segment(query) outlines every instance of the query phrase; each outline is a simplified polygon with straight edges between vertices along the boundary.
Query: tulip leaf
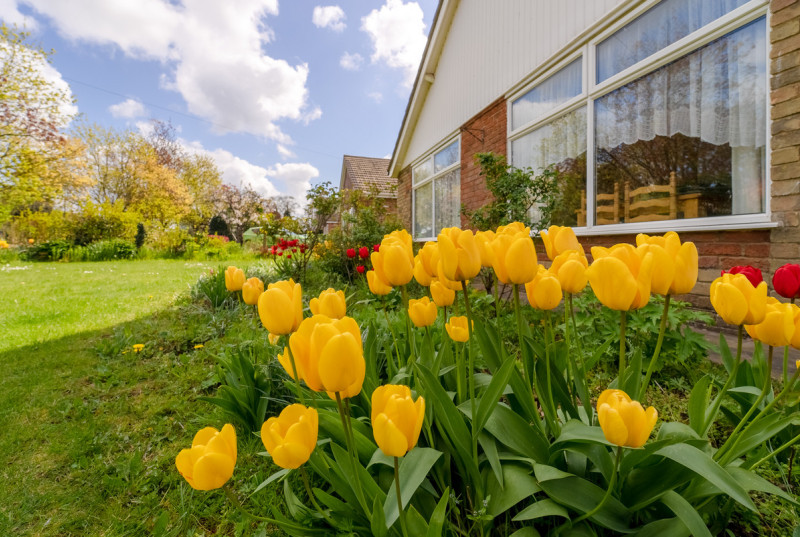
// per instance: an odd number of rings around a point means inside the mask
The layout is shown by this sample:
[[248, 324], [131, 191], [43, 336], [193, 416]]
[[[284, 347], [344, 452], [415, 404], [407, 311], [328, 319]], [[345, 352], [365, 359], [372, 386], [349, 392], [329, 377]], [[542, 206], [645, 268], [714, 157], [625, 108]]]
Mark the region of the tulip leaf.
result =
[[[441, 452], [432, 448], [416, 447], [410, 451], [403, 457], [399, 468], [401, 496], [403, 507], [407, 506], [414, 494], [428, 475], [432, 467], [441, 456]], [[383, 506], [383, 511], [386, 523], [389, 528], [399, 517], [397, 501], [396, 486], [393, 481], [388, 490]]]
[[273, 474], [268, 478], [261, 483], [251, 494], [255, 494], [268, 485], [276, 480], [281, 478], [286, 475], [289, 471], [289, 469], [283, 469]]
[[512, 360], [508, 360], [492, 377], [491, 381], [482, 396], [477, 411], [477, 415], [473, 422], [473, 428], [474, 434], [480, 433], [497, 404], [505, 389], [513, 372], [516, 367], [516, 363]]
[[540, 533], [536, 529], [532, 527], [526, 527], [516, 531], [508, 537], [540, 537]]
[[383, 508], [378, 497], [375, 497], [372, 512], [372, 517], [370, 522], [371, 532], [374, 537], [385, 537], [388, 533], [388, 529], [385, 521]]
[[691, 392], [689, 399], [688, 410], [689, 421], [691, 428], [700, 435], [704, 434], [707, 414], [711, 392], [711, 375], [704, 375], [695, 385]]
[[441, 537], [445, 520], [450, 491], [448, 486], [443, 492], [439, 501], [430, 518], [429, 523], [428, 530], [425, 537]]
[[[525, 419], [504, 404], [498, 403], [485, 424], [485, 429], [493, 435], [497, 440], [517, 453], [539, 462], [547, 461], [549, 453], [549, 442], [538, 428], [530, 425]], [[468, 410], [462, 407], [462, 411]]]
[[696, 473], [716, 486], [723, 492], [745, 507], [755, 512], [756, 508], [746, 490], [723, 468], [706, 453], [686, 443], [682, 443], [663, 447], [654, 454], [666, 457]]
[[484, 472], [487, 484], [486, 489], [486, 494], [489, 498], [487, 509], [489, 514], [493, 517], [498, 517], [523, 500], [531, 497], [542, 489], [531, 474], [531, 466], [509, 463], [505, 463], [502, 468], [504, 485], [500, 484], [493, 473]]
[[[353, 490], [353, 494], [357, 496], [357, 492], [355, 488], [360, 485], [365, 497], [367, 504], [366, 508], [370, 507], [375, 497], [379, 497], [382, 504], [385, 500], [385, 494], [376, 483], [372, 477], [360, 463], [355, 464], [358, 477], [356, 480], [353, 470], [353, 460], [344, 448], [335, 443], [331, 443], [331, 449], [334, 457], [338, 472], [342, 474], [345, 482], [342, 486]], [[371, 513], [365, 511], [365, 515], [370, 521]], [[337, 487], [337, 493], [342, 493]]]
[[661, 502], [671, 510], [681, 521], [691, 533], [695, 537], [712, 537], [711, 533], [708, 529], [700, 515], [691, 504], [684, 499], [681, 495], [671, 489], [665, 493], [661, 498]]
[[568, 511], [560, 505], [549, 499], [544, 499], [535, 502], [522, 510], [511, 520], [516, 521], [520, 521], [531, 520], [548, 516], [558, 516], [564, 518], [570, 518]]
[[776, 435], [784, 429], [792, 424], [799, 413], [795, 413], [785, 416], [777, 413], [773, 413], [761, 418], [757, 421], [745, 432], [740, 434], [739, 440], [732, 449], [729, 454], [724, 455], [726, 460], [734, 460], [750, 451]]
[[554, 443], [554, 447], [563, 442], [582, 442], [596, 444], [601, 444], [614, 447], [614, 445], [607, 441], [600, 427], [589, 426], [577, 419], [573, 419], [568, 421], [562, 426], [561, 433]]
[[[541, 487], [549, 498], [560, 504], [583, 514], [593, 510], [601, 501], [607, 491], [592, 483], [581, 478], [546, 465], [536, 464], [534, 469], [536, 477]], [[630, 513], [624, 505], [613, 496], [610, 496], [600, 510], [589, 518], [595, 522], [618, 533], [628, 533], [632, 531], [628, 523]]]
[[494, 474], [501, 487], [504, 487], [502, 465], [500, 461], [495, 440], [492, 436], [482, 432], [478, 438], [479, 444], [480, 444]]
[[413, 505], [408, 507], [406, 515], [406, 520], [408, 527], [408, 532], [410, 536], [426, 535], [429, 528], [428, 523], [416, 509]]
[[666, 535], [670, 537], [684, 537], [689, 536], [690, 532], [679, 518], [670, 518], [668, 519], [660, 519], [642, 526], [632, 537], [662, 537]]
[[740, 467], [730, 466], [725, 469], [748, 491], [756, 491], [774, 495], [788, 501], [796, 506], [800, 506], [800, 502], [794, 497], [765, 479], [753, 472]]
[[719, 349], [722, 362], [729, 376], [734, 367], [735, 363], [734, 359], [731, 352], [726, 339], [724, 333], [721, 332], [719, 336]]
[[382, 464], [387, 466], [393, 469], [393, 457], [386, 455], [377, 447], [366, 468], [369, 468], [376, 464]]

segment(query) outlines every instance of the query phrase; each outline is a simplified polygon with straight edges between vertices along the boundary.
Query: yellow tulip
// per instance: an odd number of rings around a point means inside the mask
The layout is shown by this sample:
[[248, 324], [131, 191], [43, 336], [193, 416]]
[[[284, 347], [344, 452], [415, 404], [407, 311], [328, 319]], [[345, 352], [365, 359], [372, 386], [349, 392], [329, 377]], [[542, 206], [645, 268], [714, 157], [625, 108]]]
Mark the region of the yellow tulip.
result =
[[371, 270], [367, 272], [367, 279], [370, 291], [374, 294], [380, 296], [384, 296], [390, 293], [392, 289], [392, 287], [380, 279], [378, 275], [375, 270]]
[[435, 304], [439, 307], [444, 307], [451, 306], [455, 299], [455, 291], [437, 279], [433, 281], [430, 286], [430, 290]]
[[270, 333], [268, 335], [268, 340], [271, 345], [273, 345], [277, 344], [281, 336]]
[[592, 253], [595, 259], [587, 271], [588, 280], [596, 296], [605, 306], [618, 311], [626, 311], [643, 307], [649, 302], [651, 281], [653, 266], [653, 256], [649, 253], [640, 259], [636, 249], [629, 245], [618, 245], [622, 248], [603, 249], [608, 255], [596, 248], [592, 248]]
[[258, 308], [259, 316], [263, 325], [270, 333], [278, 335], [285, 335], [297, 330], [303, 317], [302, 294], [302, 286], [291, 279], [268, 284], [268, 289], [261, 294], [258, 300]]
[[[439, 251], [441, 266], [440, 264], [439, 277], [455, 281], [463, 281], [473, 279], [481, 269], [481, 258], [474, 234], [471, 230], [462, 230], [457, 227], [449, 227], [441, 230], [438, 236]], [[440, 274], [443, 269], [444, 275]]]
[[517, 221], [506, 225], [497, 226], [499, 227], [496, 230], [496, 235], [507, 234], [516, 235], [520, 233], [523, 233], [529, 236], [531, 229], [522, 223]]
[[441, 259], [438, 262], [438, 270], [437, 270], [439, 282], [448, 288], [454, 291], [461, 291], [463, 287], [460, 281], [455, 281], [448, 278], [445, 274], [443, 267], [443, 263]]
[[258, 277], [252, 277], [245, 281], [242, 287], [242, 293], [244, 304], [252, 305], [256, 305], [261, 294], [264, 290], [263, 282]]
[[752, 338], [760, 341], [765, 344], [775, 347], [781, 347], [789, 345], [792, 341], [795, 333], [795, 312], [792, 307], [794, 305], [787, 303], [782, 303], [772, 297], [767, 297], [765, 308], [765, 316], [761, 323], [750, 325], [745, 323], [745, 328], [747, 332]]
[[445, 325], [446, 331], [451, 339], [458, 342], [466, 342], [469, 338], [468, 321], [466, 316], [454, 316], [449, 318], [448, 322]]
[[575, 294], [580, 292], [584, 289], [588, 282], [586, 271], [588, 267], [588, 262], [582, 248], [579, 250], [567, 250], [556, 256], [548, 271], [557, 277], [564, 292]]
[[276, 465], [285, 469], [295, 469], [307, 462], [316, 445], [318, 436], [318, 414], [316, 410], [299, 404], [292, 404], [283, 409], [278, 417], [270, 417], [261, 427], [261, 439], [267, 451], [271, 456]]
[[432, 281], [433, 275], [427, 272], [425, 268], [425, 265], [419, 253], [414, 260], [414, 267], [413, 272], [414, 278], [421, 286], [426, 287], [430, 286]]
[[322, 291], [318, 298], [311, 298], [309, 305], [312, 314], [322, 314], [334, 319], [340, 319], [346, 315], [346, 305], [345, 296], [342, 290], [337, 291], [332, 288]]
[[764, 319], [766, 312], [767, 290], [767, 284], [763, 281], [755, 288], [744, 274], [736, 274], [726, 273], [713, 281], [710, 288], [710, 300], [715, 310], [725, 322], [735, 325], [745, 324], [750, 325], [760, 324]]
[[544, 243], [547, 255], [550, 260], [554, 260], [558, 255], [568, 250], [580, 250], [581, 247], [572, 228], [553, 225], [546, 231], [541, 232], [542, 241]]
[[490, 230], [485, 231], [479, 231], [475, 233], [475, 238], [479, 251], [481, 259], [481, 263], [483, 267], [493, 267], [494, 253], [491, 247], [491, 244], [496, 237], [496, 234]]
[[[679, 236], [676, 232], [671, 231], [661, 237], [639, 234], [636, 238], [637, 246], [645, 251], [654, 252], [653, 292], [660, 294], [682, 294], [689, 293], [696, 283], [698, 275], [698, 255], [696, 247], [692, 242], [681, 243]], [[661, 253], [658, 249], [663, 249], [670, 261]]]
[[414, 325], [420, 328], [430, 326], [436, 321], [437, 315], [437, 307], [435, 303], [430, 301], [429, 297], [425, 297], [415, 300], [413, 299], [409, 301], [408, 313], [410, 318]]
[[534, 279], [525, 285], [526, 294], [530, 305], [534, 308], [542, 310], [552, 310], [558, 306], [562, 298], [562, 290], [558, 278], [540, 266], [540, 270]]
[[[800, 308], [795, 304], [791, 304], [792, 309], [795, 328], [793, 336], [790, 345], [795, 348], [800, 349]], [[797, 368], [800, 369], [800, 367]]]
[[241, 290], [246, 278], [243, 270], [233, 266], [228, 266], [224, 273], [225, 279], [225, 284], [228, 291], [232, 292]]
[[439, 255], [438, 243], [430, 241], [425, 243], [416, 256], [418, 257], [422, 263], [424, 271], [433, 277], [437, 277], [438, 273]]
[[[342, 398], [352, 397], [360, 393], [365, 376], [366, 368], [364, 357], [360, 330], [355, 320], [349, 316], [334, 320], [324, 315], [318, 314], [304, 320], [296, 332], [291, 335], [289, 342], [295, 361], [299, 380], [303, 380], [313, 391], [325, 391], [334, 399], [334, 392], [339, 392]], [[277, 358], [289, 375], [293, 377], [288, 352]]]
[[491, 245], [493, 253], [493, 267], [499, 281], [505, 284], [525, 284], [531, 281], [537, 275], [539, 266], [538, 259], [533, 242], [529, 235], [521, 232], [516, 234], [502, 233], [497, 235]]
[[227, 424], [219, 431], [212, 427], [206, 427], [197, 432], [193, 440], [191, 449], [182, 449], [176, 458], [176, 468], [193, 489], [206, 491], [220, 488], [232, 477], [237, 458], [237, 448], [236, 433], [233, 425]]
[[416, 446], [421, 430], [425, 413], [425, 403], [424, 398], [420, 396], [414, 401], [409, 387], [404, 385], [385, 385], [376, 388], [372, 395], [371, 423], [375, 440], [378, 446], [385, 455], [392, 457], [401, 457]]
[[413, 276], [414, 258], [411, 236], [404, 230], [399, 230], [384, 236], [380, 245], [379, 251], [371, 253], [371, 260], [376, 274], [383, 283], [390, 286], [400, 286], [409, 283]]
[[645, 410], [638, 401], [633, 401], [624, 391], [613, 389], [608, 389], [600, 394], [597, 405], [598, 419], [606, 440], [615, 445], [634, 448], [638, 448], [644, 445], [652, 432], [658, 417], [657, 411], [651, 406]]

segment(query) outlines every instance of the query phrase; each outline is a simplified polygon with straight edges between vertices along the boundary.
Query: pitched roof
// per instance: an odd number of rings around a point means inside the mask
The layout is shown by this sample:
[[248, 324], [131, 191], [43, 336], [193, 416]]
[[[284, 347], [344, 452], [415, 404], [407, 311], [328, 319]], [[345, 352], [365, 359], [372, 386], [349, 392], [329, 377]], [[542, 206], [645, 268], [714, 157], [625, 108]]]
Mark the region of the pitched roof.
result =
[[388, 176], [388, 168], [391, 159], [364, 157], [344, 155], [343, 159], [342, 182], [342, 186], [344, 183], [345, 175], [350, 178], [353, 190], [368, 191], [376, 186], [379, 197], [385, 197], [396, 198], [396, 193], [397, 179]]

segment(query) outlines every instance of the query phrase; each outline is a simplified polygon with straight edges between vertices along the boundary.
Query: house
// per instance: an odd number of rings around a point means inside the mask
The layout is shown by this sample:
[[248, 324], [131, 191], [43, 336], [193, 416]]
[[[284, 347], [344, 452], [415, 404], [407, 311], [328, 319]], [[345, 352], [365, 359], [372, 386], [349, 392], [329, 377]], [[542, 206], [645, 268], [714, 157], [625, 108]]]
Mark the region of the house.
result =
[[[384, 214], [397, 214], [397, 179], [389, 176], [388, 171], [390, 159], [344, 155], [340, 183], [340, 191], [359, 191], [374, 195], [383, 202]], [[326, 225], [327, 232], [341, 224], [341, 217], [337, 212]]]
[[484, 205], [489, 197], [473, 154], [488, 151], [505, 155], [511, 165], [541, 170], [550, 165], [559, 172], [561, 207], [559, 224], [573, 226], [586, 247], [634, 241], [637, 233], [657, 234], [673, 229], [698, 246], [701, 273], [691, 301], [707, 307], [709, 284], [724, 268], [747, 263], [763, 269], [767, 278], [780, 265], [800, 259], [800, 0], [505, 0], [501, 2], [441, 0], [389, 165], [389, 175], [398, 181], [398, 215], [418, 241], [434, 239], [442, 227], [465, 224], [459, 206], [472, 210]]

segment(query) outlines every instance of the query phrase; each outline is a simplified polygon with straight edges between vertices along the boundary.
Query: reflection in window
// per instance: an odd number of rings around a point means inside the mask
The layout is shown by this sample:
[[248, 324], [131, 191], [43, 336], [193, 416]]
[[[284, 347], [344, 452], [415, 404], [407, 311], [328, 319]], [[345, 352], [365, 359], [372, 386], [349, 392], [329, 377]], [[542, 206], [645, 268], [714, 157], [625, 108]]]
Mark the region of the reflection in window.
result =
[[438, 173], [449, 166], [459, 161], [459, 142], [457, 141], [451, 144], [434, 155], [434, 173]]
[[586, 108], [580, 108], [561, 117], [517, 139], [512, 142], [512, 162], [515, 167], [520, 168], [530, 167], [538, 175], [546, 168], [551, 166], [558, 174], [560, 201], [553, 216], [553, 223], [559, 225], [586, 225], [585, 218], [586, 203], [585, 198], [586, 170]]
[[597, 224], [762, 213], [765, 209], [764, 193], [766, 124], [766, 24], [762, 18], [729, 34], [682, 58], [614, 91], [595, 101]]
[[738, 7], [746, 4], [748, 0], [663, 0], [596, 46], [597, 69], [597, 84], [631, 66], [706, 25]]
[[458, 140], [428, 158], [413, 169], [414, 199], [413, 221], [414, 225], [414, 237], [418, 239], [428, 239], [436, 237], [443, 227], [460, 226], [460, 169], [457, 165], [460, 161], [460, 144]]
[[523, 96], [512, 103], [512, 129], [516, 129], [549, 112], [572, 98], [582, 94], [582, 59], [578, 58], [535, 87]]
[[433, 236], [433, 183], [427, 183], [427, 184], [414, 190], [414, 237], [429, 237]]

